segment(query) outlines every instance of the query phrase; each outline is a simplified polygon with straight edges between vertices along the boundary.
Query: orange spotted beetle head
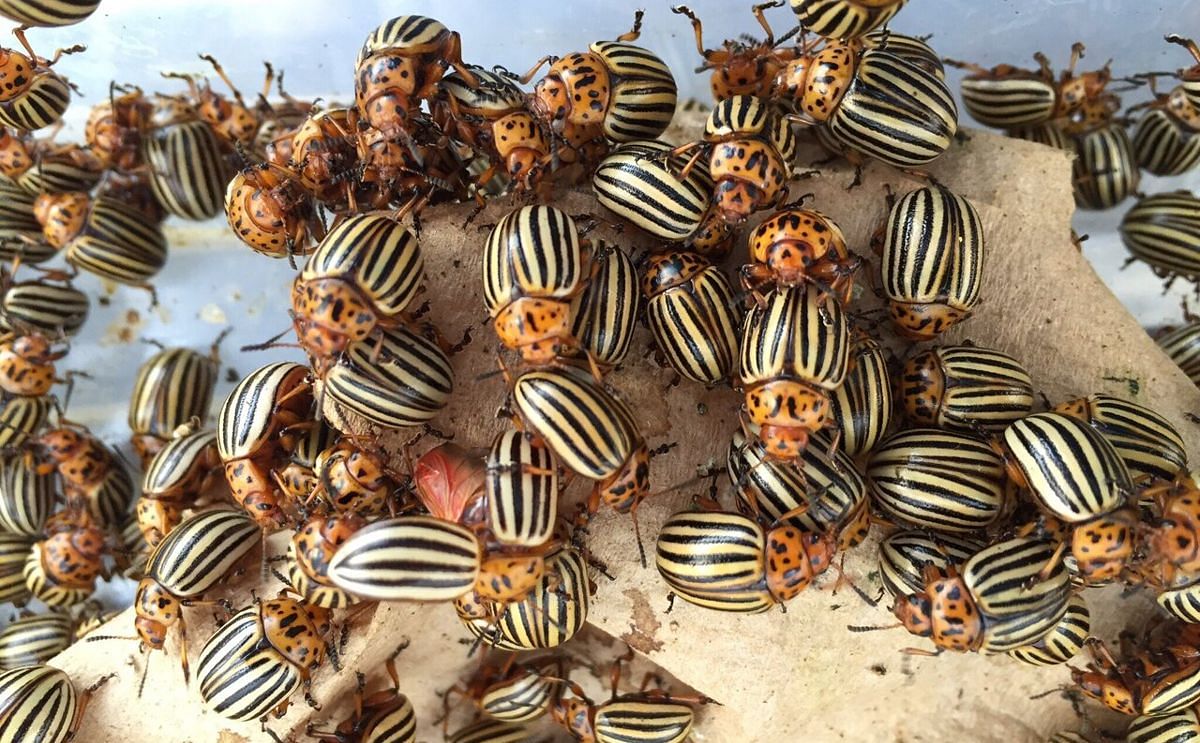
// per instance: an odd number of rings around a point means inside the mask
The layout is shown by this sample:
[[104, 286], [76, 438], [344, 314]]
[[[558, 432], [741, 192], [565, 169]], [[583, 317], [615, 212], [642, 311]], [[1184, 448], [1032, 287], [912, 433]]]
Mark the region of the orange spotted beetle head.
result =
[[0, 47], [0, 101], [8, 101], [12, 100], [27, 90], [33, 82], [36, 70], [34, 61], [25, 55], [14, 50]]
[[1139, 714], [1132, 692], [1125, 684], [1102, 673], [1094, 671], [1083, 671], [1076, 669], [1071, 669], [1072, 681], [1084, 694], [1101, 702], [1114, 711], [1129, 715], [1135, 715]]
[[939, 354], [935, 349], [919, 353], [906, 361], [900, 378], [903, 388], [903, 395], [906, 417], [915, 424], [933, 426], [938, 424], [939, 414], [946, 390], [946, 381]]
[[907, 630], [912, 634], [923, 637], [930, 637], [932, 633], [931, 607], [929, 598], [923, 594], [910, 594], [897, 599], [891, 611]]
[[828, 568], [837, 550], [836, 535], [808, 532], [791, 525], [785, 524], [773, 528], [767, 533], [765, 555], [768, 590], [777, 601], [784, 602], [793, 598], [810, 585], [814, 579]]

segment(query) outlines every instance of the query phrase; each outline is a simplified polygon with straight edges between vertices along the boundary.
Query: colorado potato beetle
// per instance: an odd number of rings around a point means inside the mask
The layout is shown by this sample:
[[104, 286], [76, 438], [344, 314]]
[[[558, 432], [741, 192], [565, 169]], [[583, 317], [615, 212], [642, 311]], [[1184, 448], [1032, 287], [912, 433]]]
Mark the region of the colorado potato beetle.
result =
[[849, 370], [841, 386], [834, 390], [830, 398], [832, 415], [839, 433], [838, 443], [841, 449], [853, 457], [871, 452], [886, 434], [892, 423], [894, 411], [892, 384], [884, 351], [878, 342], [863, 332], [852, 332], [848, 364]]
[[11, 669], [0, 673], [0, 741], [16, 743], [30, 739], [30, 731], [35, 731], [37, 743], [66, 743], [75, 737], [92, 694], [111, 676], [104, 676], [79, 694], [66, 673], [54, 667], [40, 664]]
[[51, 69], [64, 55], [84, 51], [85, 47], [79, 45], [57, 51], [49, 60], [36, 54], [25, 37], [23, 27], [17, 27], [13, 32], [25, 53], [11, 49], [0, 49], [0, 80], [4, 81], [0, 95], [0, 124], [20, 130], [35, 131], [59, 122], [70, 103], [71, 88], [67, 81]]
[[1033, 387], [1029, 374], [1018, 360], [998, 350], [971, 345], [936, 346], [911, 356], [905, 363], [898, 381], [906, 418], [916, 425], [937, 427], [960, 432], [1001, 429], [1031, 412], [1033, 404]]
[[38, 27], [61, 27], [75, 24], [84, 20], [97, 10], [101, 0], [34, 0], [0, 0], [0, 14], [22, 24]]
[[1121, 238], [1133, 258], [1143, 261], [1169, 286], [1178, 277], [1194, 282], [1200, 275], [1200, 259], [1195, 248], [1200, 229], [1200, 200], [1186, 190], [1148, 195], [1140, 198], [1123, 217], [1120, 227]]
[[209, 355], [203, 355], [189, 348], [177, 347], [164, 349], [147, 359], [138, 369], [130, 398], [128, 420], [133, 447], [144, 465], [171, 439], [179, 428], [195, 419], [202, 422], [207, 420], [220, 364], [215, 343]]
[[723, 273], [697, 254], [688, 252], [672, 252], [651, 258], [642, 279], [642, 291], [645, 296], [647, 318], [657, 346], [677, 373], [693, 381], [712, 386], [730, 378], [736, 351], [739, 321], [733, 289]]
[[829, 39], [852, 39], [863, 35], [885, 24], [903, 7], [907, 0], [790, 0], [790, 5], [803, 29]]
[[752, 11], [764, 33], [763, 40], [726, 40], [720, 50], [704, 48], [702, 22], [692, 10], [682, 5], [672, 7], [672, 12], [686, 16], [691, 22], [695, 37], [696, 48], [704, 63], [696, 72], [712, 70], [710, 82], [713, 98], [718, 101], [738, 95], [769, 96], [775, 77], [783, 66], [795, 57], [795, 50], [779, 49], [774, 34], [762, 11], [782, 5], [781, 0], [754, 5]]

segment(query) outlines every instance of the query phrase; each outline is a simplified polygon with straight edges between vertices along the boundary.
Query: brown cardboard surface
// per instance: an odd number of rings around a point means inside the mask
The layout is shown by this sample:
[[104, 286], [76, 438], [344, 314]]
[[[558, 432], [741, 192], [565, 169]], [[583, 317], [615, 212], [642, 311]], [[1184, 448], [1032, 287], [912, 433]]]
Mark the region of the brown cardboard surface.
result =
[[[641, 568], [628, 518], [605, 513], [593, 522], [589, 544], [616, 579], [600, 578], [590, 620], [598, 632], [623, 640], [682, 682], [722, 702], [703, 711], [694, 737], [702, 742], [787, 739], [804, 734], [807, 740], [1034, 741], [1079, 723], [1068, 702], [1055, 693], [1036, 701], [1029, 698], [1067, 682], [1065, 668], [1033, 669], [1005, 657], [962, 656], [914, 657], [898, 652], [924, 643], [899, 629], [852, 635], [845, 626], [891, 622], [886, 603], [871, 608], [850, 591], [811, 590], [788, 604], [787, 611], [748, 617], [722, 615], [677, 601], [668, 615], [665, 588], [653, 566]], [[1106, 288], [1070, 241], [1071, 194], [1067, 156], [1037, 145], [974, 131], [929, 169], [938, 179], [976, 202], [985, 225], [988, 252], [981, 303], [974, 317], [950, 335], [1003, 349], [1025, 362], [1038, 388], [1054, 401], [1101, 391], [1133, 398], [1163, 413], [1178, 426], [1191, 451], [1200, 450], [1200, 431], [1183, 413], [1200, 410], [1200, 391], [1169, 361]], [[502, 198], [490, 204], [474, 225], [462, 227], [470, 206], [431, 207], [423, 217], [422, 247], [426, 257], [431, 314], [446, 337], [456, 339], [470, 326], [474, 341], [454, 359], [457, 393], [435, 425], [468, 446], [483, 447], [505, 425], [492, 416], [506, 394], [502, 377], [494, 374], [496, 346], [480, 298], [480, 256], [487, 225], [515, 205]], [[231, 724], [202, 711], [194, 690], [184, 690], [175, 658], [154, 657], [142, 700], [135, 697], [141, 662], [132, 642], [79, 643], [54, 661], [84, 685], [106, 671], [119, 674], [97, 697], [79, 739], [91, 742], [267, 740], [256, 724]], [[670, 388], [671, 374], [653, 361], [648, 331], [640, 329], [628, 362], [609, 379], [636, 411], [651, 447], [671, 441], [679, 445], [652, 462], [655, 489], [691, 481], [698, 467], [722, 462], [740, 400], [728, 387], [708, 390], [686, 383]], [[399, 663], [404, 690], [416, 703], [424, 740], [437, 739], [438, 696], [470, 663], [451, 606], [390, 605], [354, 622], [344, 662], [380, 682], [379, 663], [404, 635], [413, 641]], [[885, 214], [883, 183], [902, 193], [915, 185], [907, 177], [878, 165], [869, 167], [862, 187], [846, 192], [852, 173], [842, 163], [794, 186], [840, 224], [853, 249], [873, 259], [867, 240]], [[1103, 636], [1149, 615], [1150, 600], [1109, 590], [1088, 592], [1096, 631]], [[645, 502], [639, 516], [649, 550], [659, 524], [702, 488], [694, 482]], [[325, 668], [316, 673], [313, 694], [327, 706], [315, 719], [348, 702], [354, 675]], [[874, 539], [849, 554], [845, 570], [867, 593], [877, 593]], [[585, 190], [563, 194], [555, 203], [570, 213], [605, 216]], [[278, 734], [301, 733], [311, 711], [299, 699], [286, 718], [269, 724]], [[193, 658], [213, 625], [199, 609], [190, 615]], [[636, 250], [650, 244], [633, 229], [617, 234], [603, 223], [597, 233]], [[865, 270], [861, 310], [877, 305], [869, 289], [874, 270]], [[132, 623], [128, 611], [105, 630], [129, 635]], [[745, 255], [739, 246], [729, 265]]]

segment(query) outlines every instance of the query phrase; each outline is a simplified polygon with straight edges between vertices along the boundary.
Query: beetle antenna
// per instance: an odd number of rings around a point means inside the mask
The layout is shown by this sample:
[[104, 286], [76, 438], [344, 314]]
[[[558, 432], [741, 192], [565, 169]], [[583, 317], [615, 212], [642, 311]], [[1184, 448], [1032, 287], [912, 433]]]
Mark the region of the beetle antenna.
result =
[[847, 625], [847, 630], [856, 633], [862, 633], [875, 631], [896, 629], [904, 626], [902, 622], [892, 623], [894, 624], [882, 625]]

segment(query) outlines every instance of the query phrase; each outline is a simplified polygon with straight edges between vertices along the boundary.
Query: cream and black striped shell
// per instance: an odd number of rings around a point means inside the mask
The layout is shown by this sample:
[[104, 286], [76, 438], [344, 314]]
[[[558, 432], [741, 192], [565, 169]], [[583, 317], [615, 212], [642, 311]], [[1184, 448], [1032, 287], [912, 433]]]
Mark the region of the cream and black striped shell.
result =
[[23, 571], [33, 543], [33, 539], [0, 531], [0, 601], [13, 603], [22, 607], [30, 598], [30, 591], [26, 584]]
[[513, 385], [512, 399], [517, 411], [530, 430], [541, 437], [561, 462], [575, 473], [591, 479], [603, 480], [618, 472], [643, 441], [632, 412], [624, 402], [615, 397], [585, 373], [571, 368], [549, 368], [528, 372], [517, 378]]
[[338, 548], [328, 568], [328, 577], [335, 586], [361, 598], [384, 601], [451, 601], [471, 590], [478, 574], [483, 548], [473, 533], [460, 525], [426, 516], [401, 516], [377, 521], [355, 533]]
[[420, 425], [433, 419], [448, 402], [454, 387], [453, 371], [446, 353], [434, 342], [405, 327], [383, 329], [374, 337], [350, 343], [336, 365], [326, 372], [323, 380], [325, 393], [340, 406], [376, 424], [391, 428], [400, 428]]
[[76, 24], [88, 18], [100, 5], [101, 0], [0, 0], [0, 14], [19, 23], [36, 27], [59, 27]]
[[416, 234], [406, 226], [384, 214], [367, 214], [350, 217], [331, 229], [307, 261], [300, 277], [305, 282], [336, 278], [350, 282], [378, 315], [387, 318], [395, 318], [406, 309], [420, 290], [424, 274], [424, 261]]
[[688, 705], [666, 701], [652, 701], [633, 694], [619, 697], [599, 705], [594, 712], [592, 723], [596, 743], [627, 743], [631, 741], [650, 743], [681, 743], [689, 738], [694, 720], [694, 712]]
[[100, 444], [107, 450], [111, 464], [107, 469], [101, 481], [85, 493], [88, 511], [91, 516], [101, 528], [117, 528], [123, 521], [136, 495], [136, 487], [123, 459], [114, 451], [106, 445]]
[[442, 44], [451, 32], [444, 24], [432, 18], [416, 15], [406, 15], [393, 18], [379, 25], [366, 39], [357, 56], [356, 67], [361, 67], [365, 60], [372, 55], [387, 52], [395, 52], [408, 55], [422, 54], [432, 51]]
[[1114, 207], [1128, 196], [1137, 192], [1140, 181], [1140, 170], [1134, 154], [1133, 147], [1123, 125], [1114, 123], [1079, 136], [1075, 138], [1078, 155], [1073, 166], [1073, 177], [1076, 204], [1080, 209], [1102, 210]]
[[35, 131], [58, 123], [67, 109], [71, 98], [71, 90], [66, 80], [54, 72], [43, 68], [35, 70], [28, 88], [9, 100], [0, 103], [0, 124], [19, 130]]
[[469, 65], [468, 67], [478, 80], [478, 86], [472, 86], [456, 71], [445, 75], [439, 82], [439, 89], [445, 95], [454, 99], [459, 111], [464, 114], [478, 116], [486, 120], [495, 120], [509, 113], [522, 109], [525, 102], [525, 95], [512, 79], [493, 71], [489, 71], [477, 66]]
[[670, 69], [657, 55], [641, 47], [618, 41], [593, 42], [588, 48], [607, 66], [610, 80], [610, 92], [603, 120], [603, 132], [608, 139], [615, 142], [628, 142], [658, 137], [666, 130], [675, 114], [677, 95], [676, 83]]
[[547, 671], [533, 667], [525, 668], [519, 667], [506, 678], [489, 686], [478, 701], [481, 709], [490, 717], [508, 722], [528, 722], [543, 716], [549, 711], [552, 703], [561, 692], [562, 682]]
[[1007, 502], [1007, 483], [1004, 460], [986, 443], [966, 434], [930, 428], [916, 428], [902, 431], [887, 438], [872, 452], [866, 466], [866, 477], [873, 504], [890, 518], [904, 525], [928, 529], [941, 533], [968, 533], [988, 528], [1005, 514]]
[[38, 157], [30, 168], [15, 179], [15, 185], [34, 198], [43, 193], [63, 193], [77, 191], [91, 191], [102, 178], [103, 170], [86, 162], [80, 162], [69, 154], [58, 156], [51, 154]]
[[1186, 190], [1151, 195], [1140, 198], [1122, 219], [1120, 230], [1123, 242], [1133, 257], [1145, 262], [1159, 275], [1167, 278], [1179, 276], [1192, 281], [1200, 277], [1200, 200]]
[[1031, 412], [1034, 400], [1032, 381], [1023, 364], [1009, 354], [993, 349], [972, 345], [936, 346], [916, 354], [907, 360], [898, 381], [906, 416], [914, 424], [962, 432], [1001, 429]]
[[658, 348], [674, 370], [687, 379], [709, 385], [728, 379], [732, 372], [736, 351], [739, 320], [733, 288], [724, 273], [697, 254], [688, 252], [673, 252], [652, 257], [642, 281], [642, 291], [645, 296], [647, 320]]
[[44, 239], [41, 226], [33, 212], [34, 197], [4, 179], [0, 184], [0, 260], [9, 263], [19, 257], [22, 263], [39, 264], [57, 255], [57, 250]]
[[1034, 414], [1012, 424], [1003, 434], [1003, 439], [1014, 464], [1021, 469], [1033, 495], [1043, 507], [1056, 517], [1068, 523], [1079, 523], [1110, 512], [1122, 505], [1133, 491], [1130, 475], [1119, 455], [1102, 435], [1082, 421], [1062, 414], [1047, 412]]
[[603, 367], [612, 368], [622, 363], [627, 355], [636, 325], [640, 297], [637, 272], [632, 260], [624, 250], [595, 239], [595, 273], [585, 289], [575, 300], [572, 306], [572, 334], [581, 347], [595, 362]]
[[963, 580], [984, 620], [985, 633], [981, 651], [992, 653], [1005, 652], [1036, 643], [1056, 627], [1067, 612], [1071, 590], [1067, 572], [1060, 561], [1044, 578], [1040, 575], [1055, 553], [1054, 544], [1030, 538], [1016, 538], [994, 544], [973, 556], [962, 567]]
[[848, 369], [850, 341], [848, 322], [841, 304], [815, 286], [806, 285], [798, 287], [776, 289], [766, 295], [765, 302], [752, 308], [747, 316], [741, 336], [739, 373], [742, 383], [747, 386], [779, 379], [792, 379], [826, 391], [835, 390], [842, 384]]
[[828, 39], [851, 39], [859, 37], [887, 23], [904, 5], [907, 0], [894, 0], [890, 2], [861, 2], [857, 0], [790, 0], [790, 5], [802, 29]]
[[944, 570], [950, 565], [960, 566], [983, 548], [983, 544], [953, 535], [934, 535], [924, 530], [901, 530], [893, 533], [880, 542], [879, 557], [879, 573], [885, 589], [894, 599], [926, 589], [922, 571], [927, 564]]
[[1195, 743], [1200, 740], [1200, 722], [1194, 709], [1188, 708], [1170, 714], [1136, 717], [1130, 722], [1125, 739], [1126, 743]]
[[852, 80], [826, 123], [829, 133], [846, 148], [893, 166], [903, 168], [923, 165], [939, 157], [949, 146], [957, 132], [958, 111], [952, 95], [944, 81], [924, 68], [884, 48], [863, 51]]
[[56, 481], [53, 473], [38, 474], [35, 467], [30, 467], [24, 455], [14, 454], [0, 458], [0, 529], [9, 533], [31, 537], [41, 536], [46, 520], [54, 509], [57, 496]]
[[167, 592], [179, 598], [190, 598], [202, 595], [224, 578], [243, 557], [260, 543], [261, 531], [252, 518], [243, 510], [222, 509], [200, 513], [186, 520], [167, 534], [152, 552], [145, 570], [145, 575], [159, 583]]
[[494, 440], [486, 460], [486, 490], [489, 529], [501, 544], [536, 547], [544, 544], [551, 538], [556, 524], [559, 495], [558, 464], [551, 451], [543, 442], [521, 431], [508, 430], [499, 434]]
[[734, 512], [699, 511], [684, 511], [669, 517], [660, 530], [656, 545], [656, 565], [665, 582], [679, 597], [699, 606], [720, 611], [759, 614], [778, 603], [767, 588], [764, 552], [766, 548], [766, 536], [763, 529], [753, 518]]
[[1003, 76], [983, 75], [970, 75], [963, 79], [960, 89], [965, 108], [975, 120], [986, 126], [1003, 129], [1035, 126], [1047, 122], [1053, 115], [1058, 97], [1054, 85], [1033, 72], [1014, 72]]
[[1145, 113], [1138, 123], [1132, 141], [1135, 157], [1139, 165], [1148, 172], [1162, 176], [1180, 175], [1192, 169], [1200, 160], [1200, 137], [1162, 109], [1151, 109]]
[[[977, 211], [968, 200], [941, 186], [932, 186], [915, 190], [900, 198], [891, 209], [887, 221], [883, 251], [880, 260], [883, 288], [893, 307], [911, 308], [910, 313], [922, 305], [943, 304], [956, 312], [960, 319], [968, 315], [979, 299], [985, 253], [983, 227]], [[935, 323], [931, 326], [921, 327], [922, 336], [934, 337], [947, 327]]]
[[[1156, 338], [1156, 342], [1159, 346], [1194, 383], [1200, 385], [1200, 322], [1190, 322], [1184, 325], [1173, 329]], [[1200, 208], [1199, 201], [1196, 208]]]
[[665, 158], [665, 153], [672, 149], [670, 145], [657, 141], [640, 141], [620, 145], [598, 165], [592, 176], [592, 187], [598, 201], [618, 216], [657, 238], [673, 242], [684, 242], [703, 225], [713, 194], [713, 183], [704, 157], [697, 161], [685, 177], [681, 174], [689, 159], [683, 155]]
[[831, 411], [841, 433], [840, 448], [852, 457], [867, 453], [875, 447], [887, 432], [892, 422], [894, 410], [892, 385], [888, 370], [888, 363], [882, 347], [877, 341], [865, 334], [852, 334], [850, 350], [849, 370], [842, 384], [830, 396]]
[[50, 336], [56, 336], [60, 333], [69, 337], [78, 332], [86, 321], [89, 311], [89, 301], [87, 295], [71, 286], [46, 283], [39, 281], [25, 281], [11, 285], [0, 300], [0, 324], [6, 328], [23, 327], [39, 331]]
[[196, 686], [203, 704], [210, 710], [224, 718], [240, 721], [252, 721], [263, 717], [291, 696], [303, 683], [302, 671], [265, 640], [259, 606], [253, 605], [240, 611], [214, 633], [201, 650], [196, 667]]
[[206, 452], [212, 451], [216, 445], [216, 432], [211, 430], [202, 430], [175, 437], [169, 441], [152, 457], [144, 472], [142, 483], [142, 493], [146, 498], [173, 497], [182, 492], [200, 472], [205, 463], [204, 459]]
[[1030, 665], [1041, 666], [1066, 663], [1082, 649], [1090, 631], [1090, 613], [1087, 603], [1081, 594], [1075, 594], [1069, 601], [1066, 614], [1049, 633], [1036, 643], [1009, 652], [1010, 656]]
[[485, 719], [479, 722], [474, 723], [451, 734], [446, 740], [450, 743], [525, 743], [531, 739], [531, 732], [528, 724]]
[[51, 612], [43, 614], [20, 617], [9, 623], [0, 634], [0, 670], [5, 670], [44, 663], [69, 647], [73, 639], [72, 622], [69, 615]]
[[77, 268], [118, 283], [140, 285], [157, 274], [165, 264], [167, 255], [167, 242], [159, 226], [149, 221], [140, 211], [111, 197], [99, 196], [92, 201], [82, 232], [66, 243], [66, 260]]
[[360, 599], [344, 590], [335, 586], [320, 583], [311, 576], [300, 566], [295, 557], [295, 541], [288, 541], [286, 575], [291, 586], [307, 605], [329, 609], [340, 609], [360, 603]]
[[53, 403], [51, 397], [33, 397], [17, 396], [0, 405], [0, 450], [11, 450], [21, 446], [41, 429], [46, 421]]
[[160, 439], [169, 439], [175, 430], [195, 418], [203, 422], [208, 418], [219, 365], [212, 359], [189, 348], [168, 348], [157, 353], [145, 361], [138, 369], [129, 403], [128, 425], [135, 435], [150, 435]]
[[309, 374], [309, 368], [293, 362], [275, 362], [261, 367], [248, 375], [237, 384], [223, 403], [217, 422], [217, 440], [220, 457], [225, 462], [252, 456], [269, 442], [269, 437], [277, 430], [273, 417], [277, 398], [305, 382]]
[[42, 564], [43, 542], [37, 542], [27, 551], [23, 569], [24, 581], [29, 594], [48, 606], [61, 608], [73, 606], [87, 600], [94, 592], [94, 584], [86, 587], [78, 587], [61, 585], [53, 581], [46, 573]]
[[551, 299], [570, 299], [578, 293], [588, 276], [588, 268], [574, 218], [554, 206], [525, 206], [507, 214], [492, 230], [484, 244], [483, 277], [485, 306], [493, 317], [513, 301], [524, 296]]
[[0, 672], [0, 740], [4, 743], [64, 743], [72, 738], [80, 701], [70, 678], [62, 670], [46, 665], [32, 665]]
[[894, 32], [890, 29], [880, 29], [871, 32], [862, 37], [864, 48], [882, 48], [895, 55], [901, 57], [932, 74], [940, 80], [945, 80], [945, 67], [939, 54], [927, 42], [927, 37], [916, 37]]
[[1191, 624], [1200, 624], [1200, 581], [1177, 588], [1171, 588], [1159, 590], [1155, 598], [1160, 607], [1169, 615], [1180, 621]]
[[142, 153], [144, 161], [149, 168], [151, 188], [158, 202], [167, 213], [185, 219], [197, 221], [209, 219], [223, 212], [226, 186], [233, 174], [221, 150], [221, 146], [213, 129], [204, 121], [198, 119], [171, 124], [157, 128], [143, 138]]
[[1170, 481], [1188, 470], [1187, 452], [1179, 432], [1166, 418], [1145, 406], [1106, 394], [1096, 394], [1075, 402], [1080, 408], [1085, 420], [1109, 442], [1125, 464], [1130, 476], [1137, 482], [1159, 479]]
[[797, 140], [790, 123], [778, 108], [768, 100], [749, 95], [738, 95], [717, 102], [706, 121], [703, 136], [704, 140], [711, 143], [734, 141], [742, 139], [758, 139], [771, 144], [789, 169], [796, 158]]

